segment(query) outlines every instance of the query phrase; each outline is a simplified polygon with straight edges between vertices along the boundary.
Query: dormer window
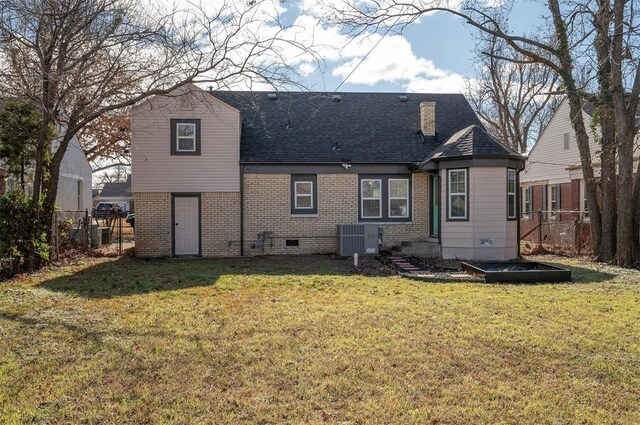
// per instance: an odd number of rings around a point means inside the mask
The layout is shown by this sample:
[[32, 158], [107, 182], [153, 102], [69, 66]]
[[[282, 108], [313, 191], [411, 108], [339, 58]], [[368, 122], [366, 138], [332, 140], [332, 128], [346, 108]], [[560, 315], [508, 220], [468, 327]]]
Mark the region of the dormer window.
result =
[[200, 119], [171, 119], [171, 155], [200, 155], [200, 145], [201, 141], [200, 128]]

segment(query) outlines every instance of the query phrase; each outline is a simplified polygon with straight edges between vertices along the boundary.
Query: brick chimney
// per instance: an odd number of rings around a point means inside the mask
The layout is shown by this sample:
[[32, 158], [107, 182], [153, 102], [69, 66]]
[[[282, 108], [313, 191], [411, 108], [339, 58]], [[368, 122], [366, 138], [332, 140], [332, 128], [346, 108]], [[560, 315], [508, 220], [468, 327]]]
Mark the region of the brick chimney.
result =
[[420, 126], [423, 136], [435, 136], [436, 132], [435, 118], [435, 114], [436, 102], [430, 101], [420, 102]]

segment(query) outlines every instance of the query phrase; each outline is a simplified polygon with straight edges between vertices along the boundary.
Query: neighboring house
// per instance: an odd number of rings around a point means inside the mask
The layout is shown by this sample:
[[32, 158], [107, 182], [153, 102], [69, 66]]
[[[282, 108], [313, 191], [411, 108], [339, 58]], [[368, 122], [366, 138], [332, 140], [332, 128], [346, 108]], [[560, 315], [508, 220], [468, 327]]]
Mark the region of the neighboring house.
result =
[[[60, 166], [60, 171], [56, 204], [57, 208], [64, 211], [92, 211], [92, 170], [77, 138], [74, 136], [70, 141]], [[7, 179], [7, 190], [16, 190], [20, 188], [20, 183], [19, 176], [11, 175]], [[32, 188], [27, 184], [26, 193], [32, 193]], [[53, 148], [54, 152], [57, 148], [57, 142], [53, 141]]]
[[[526, 169], [520, 174], [520, 181], [522, 193], [522, 212], [526, 215], [531, 212], [560, 210], [567, 211], [587, 211], [584, 180], [582, 172], [581, 161], [574, 130], [571, 123], [569, 103], [565, 98], [527, 156]], [[595, 176], [600, 176], [600, 158], [601, 146], [595, 139], [591, 131], [588, 132]], [[590, 128], [594, 111], [593, 105], [585, 102], [582, 113], [587, 128]], [[638, 161], [637, 156], [634, 160], [634, 170], [637, 169]], [[588, 220], [588, 214], [583, 214], [583, 218]]]
[[131, 187], [131, 174], [126, 178], [126, 182], [120, 182], [114, 183], [110, 182], [104, 183], [103, 187], [98, 197], [98, 202], [109, 202], [118, 204], [125, 211], [133, 211], [133, 197]]
[[[560, 105], [548, 124], [541, 133], [528, 155], [526, 167], [520, 176], [520, 182], [522, 193], [522, 209], [523, 213], [560, 210], [569, 211], [586, 211], [586, 204], [584, 192], [584, 183], [580, 163], [580, 156], [571, 121], [569, 102], [565, 99]], [[582, 111], [585, 124], [589, 129], [592, 118], [593, 106], [586, 102]], [[595, 160], [602, 148], [590, 133], [590, 149], [594, 158], [594, 166], [599, 162]]]
[[134, 108], [132, 117], [133, 135], [132, 165], [134, 198], [136, 205], [136, 255], [143, 257], [191, 255], [216, 256], [335, 253], [338, 245], [338, 224], [374, 223], [380, 228], [382, 246], [418, 249], [422, 254], [450, 258], [505, 260], [518, 257], [518, 176], [525, 159], [488, 135], [463, 95], [455, 94], [204, 92], [191, 84], [169, 95], [155, 97]]

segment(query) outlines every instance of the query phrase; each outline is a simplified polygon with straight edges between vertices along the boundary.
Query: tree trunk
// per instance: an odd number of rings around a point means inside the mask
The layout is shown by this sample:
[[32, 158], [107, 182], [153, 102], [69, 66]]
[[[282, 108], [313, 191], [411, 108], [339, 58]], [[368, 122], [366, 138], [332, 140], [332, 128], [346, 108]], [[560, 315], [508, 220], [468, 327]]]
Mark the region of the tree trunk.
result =
[[623, 37], [625, 29], [625, 19], [624, 12], [626, 0], [616, 0], [613, 4], [613, 29], [611, 41], [611, 87], [615, 116], [615, 126], [618, 156], [617, 205], [616, 262], [619, 266], [628, 267], [633, 263], [633, 243], [632, 239], [633, 215], [631, 207], [632, 203], [633, 187], [632, 177], [633, 173], [633, 153], [634, 147], [633, 138], [634, 134], [633, 130], [634, 122], [627, 117], [635, 117], [636, 111], [628, 111], [625, 96], [622, 65], [623, 57]]
[[596, 128], [592, 128], [595, 139], [599, 138], [602, 146], [602, 151], [600, 156], [601, 170], [602, 228], [601, 244], [597, 259], [604, 262], [612, 262], [616, 255], [617, 198], [616, 171], [616, 139], [614, 106], [611, 91], [611, 75], [612, 67], [610, 55], [611, 42], [608, 31], [612, 19], [612, 15], [609, 0], [598, 0], [599, 8], [593, 19], [593, 25], [596, 30], [596, 36], [594, 40], [594, 45], [598, 62], [597, 73], [599, 88], [599, 94], [597, 100], [597, 116], [593, 117], [595, 122], [599, 122], [601, 133], [598, 137]]
[[640, 263], [640, 178], [639, 180], [640, 172], [640, 163], [636, 172], [632, 205], [633, 215], [633, 220], [632, 237], [633, 245], [634, 263], [636, 264]]
[[557, 55], [560, 65], [560, 77], [564, 84], [570, 107], [571, 122], [574, 129], [581, 160], [581, 166], [585, 183], [585, 195], [590, 214], [594, 254], [598, 257], [601, 247], [602, 227], [601, 214], [597, 197], [596, 180], [594, 174], [589, 143], [589, 138], [583, 117], [582, 100], [573, 75], [573, 60], [568, 38], [566, 24], [562, 14], [558, 0], [549, 0], [548, 5], [552, 16], [554, 29], [558, 40]]
[[[601, 244], [598, 256], [598, 260], [605, 262], [610, 262], [614, 260], [616, 255], [617, 198], [616, 193], [617, 188], [616, 181], [616, 144], [614, 135], [615, 131], [611, 117], [607, 120], [602, 120], [602, 133], [601, 175], [602, 215], [602, 223]], [[609, 120], [608, 124], [604, 123]]]

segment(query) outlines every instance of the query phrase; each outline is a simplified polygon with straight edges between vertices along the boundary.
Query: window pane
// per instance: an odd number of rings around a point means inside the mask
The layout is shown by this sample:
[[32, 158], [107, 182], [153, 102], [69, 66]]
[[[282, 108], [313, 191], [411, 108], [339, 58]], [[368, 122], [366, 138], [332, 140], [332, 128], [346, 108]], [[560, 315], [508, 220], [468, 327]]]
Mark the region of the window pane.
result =
[[189, 123], [186, 123], [182, 124], [177, 124], [178, 136], [179, 137], [193, 137], [195, 134], [195, 124]]
[[462, 194], [466, 193], [466, 184], [465, 171], [461, 170], [456, 171], [450, 171], [450, 193], [458, 193]]
[[451, 217], [458, 218], [466, 218], [466, 195], [451, 195], [450, 199], [451, 205], [450, 204], [451, 212]]
[[296, 208], [312, 208], [312, 196], [308, 195], [300, 195], [296, 196]]
[[515, 195], [509, 195], [508, 198], [508, 216], [511, 217], [515, 217], [516, 213], [515, 202]]
[[380, 181], [376, 180], [362, 180], [362, 198], [381, 198]]
[[408, 180], [394, 180], [389, 181], [390, 194], [389, 196], [393, 198], [408, 198]]
[[296, 182], [296, 193], [299, 195], [310, 195], [312, 192], [312, 183], [310, 182]]
[[178, 138], [178, 146], [177, 150], [180, 151], [195, 151], [195, 140], [192, 138]]
[[408, 200], [404, 199], [391, 199], [389, 204], [390, 210], [390, 217], [409, 217], [408, 210]]
[[380, 217], [380, 200], [363, 200], [362, 213], [362, 217]]

